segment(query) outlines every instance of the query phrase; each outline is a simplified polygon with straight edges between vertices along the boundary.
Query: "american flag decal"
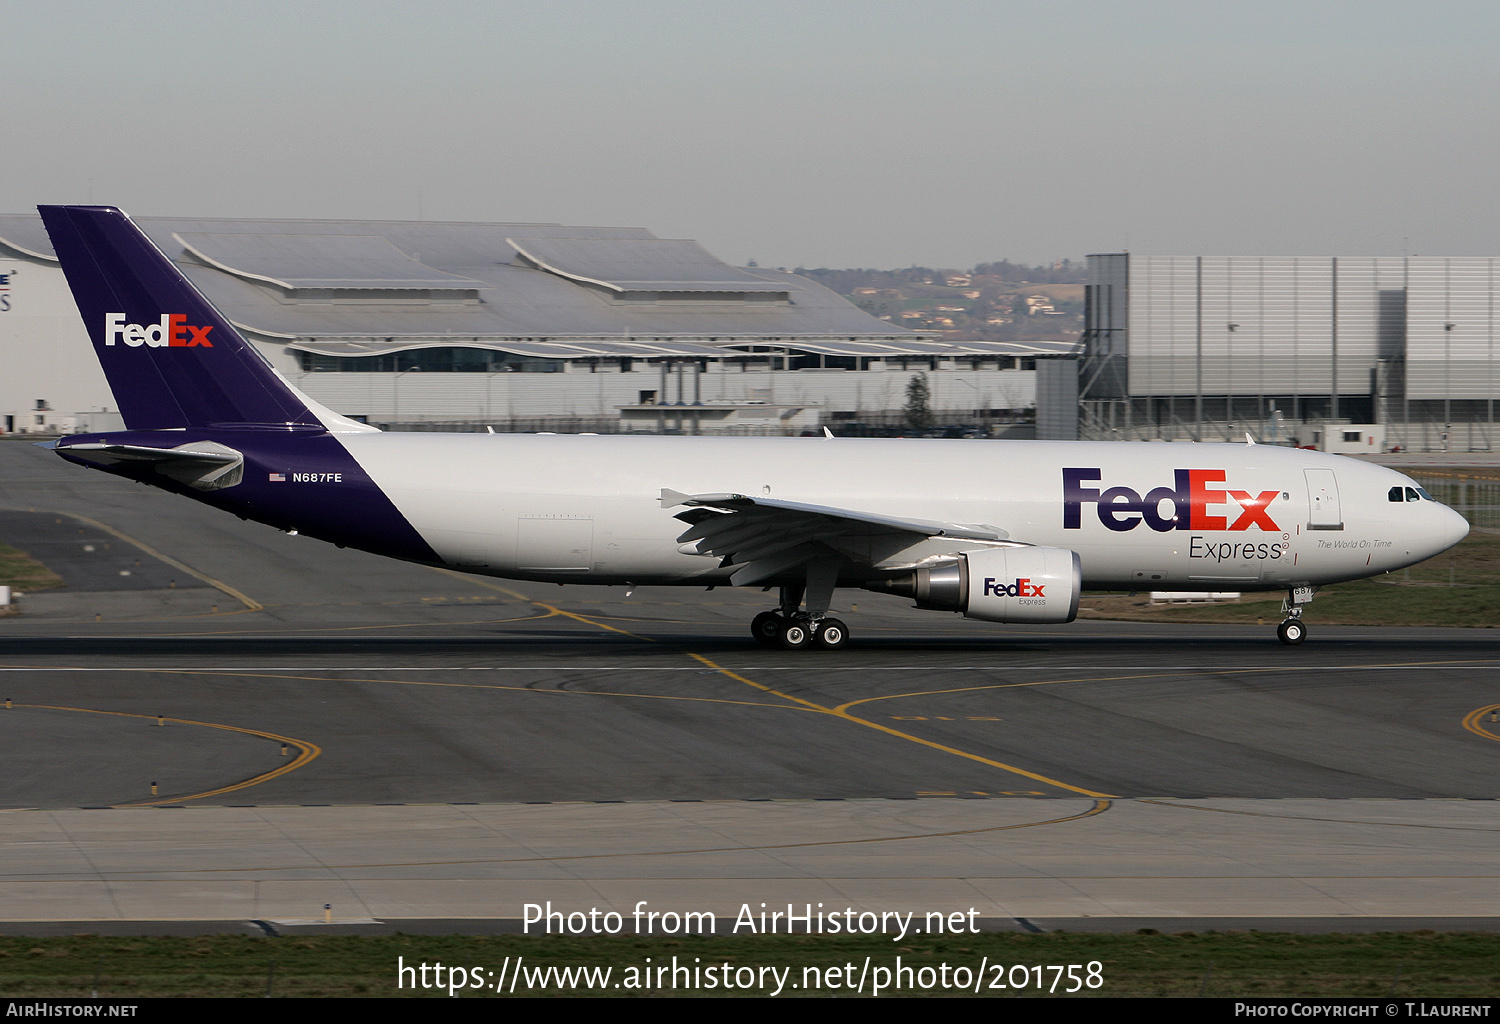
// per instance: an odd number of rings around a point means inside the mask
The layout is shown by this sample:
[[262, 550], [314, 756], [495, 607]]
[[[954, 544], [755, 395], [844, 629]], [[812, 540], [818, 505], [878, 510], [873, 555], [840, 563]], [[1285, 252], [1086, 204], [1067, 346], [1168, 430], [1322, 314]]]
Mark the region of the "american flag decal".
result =
[[269, 473], [269, 482], [286, 482], [286, 477], [284, 473]]

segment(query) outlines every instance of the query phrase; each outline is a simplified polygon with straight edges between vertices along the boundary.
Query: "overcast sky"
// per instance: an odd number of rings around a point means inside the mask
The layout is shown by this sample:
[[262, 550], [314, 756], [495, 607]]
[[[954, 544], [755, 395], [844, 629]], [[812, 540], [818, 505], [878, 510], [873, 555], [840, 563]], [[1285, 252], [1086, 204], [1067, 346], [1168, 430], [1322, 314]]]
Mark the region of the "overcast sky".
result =
[[548, 0], [544, 2], [49, 2], [0, 0], [0, 213], [89, 200], [144, 215], [481, 220], [644, 226], [665, 237], [694, 237], [725, 260], [775, 266], [963, 267], [998, 258], [1037, 262], [1113, 250], [1182, 254], [1498, 254], [1500, 3], [1482, 2], [1027, 2], [956, 0]]

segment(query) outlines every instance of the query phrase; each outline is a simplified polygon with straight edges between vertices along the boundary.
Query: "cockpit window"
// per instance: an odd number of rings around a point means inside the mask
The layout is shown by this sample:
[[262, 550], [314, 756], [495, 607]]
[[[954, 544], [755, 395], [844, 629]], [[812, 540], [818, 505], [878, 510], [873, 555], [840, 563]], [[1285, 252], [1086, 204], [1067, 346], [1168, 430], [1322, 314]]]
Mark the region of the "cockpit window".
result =
[[1404, 502], [1403, 488], [1399, 486], [1390, 487], [1388, 494], [1388, 500], [1391, 502]]
[[[1419, 487], [1415, 489], [1417, 494], [1422, 500], [1434, 501], [1436, 500], [1423, 488]], [[1412, 500], [1409, 496], [1407, 500]], [[1408, 492], [1412, 489], [1408, 488]]]
[[1392, 486], [1388, 492], [1388, 502], [1413, 502], [1421, 500], [1436, 501], [1425, 489], [1420, 487], [1412, 487]]
[[1406, 487], [1405, 489], [1406, 501], [1417, 501], [1421, 498], [1420, 494], [1416, 488]]

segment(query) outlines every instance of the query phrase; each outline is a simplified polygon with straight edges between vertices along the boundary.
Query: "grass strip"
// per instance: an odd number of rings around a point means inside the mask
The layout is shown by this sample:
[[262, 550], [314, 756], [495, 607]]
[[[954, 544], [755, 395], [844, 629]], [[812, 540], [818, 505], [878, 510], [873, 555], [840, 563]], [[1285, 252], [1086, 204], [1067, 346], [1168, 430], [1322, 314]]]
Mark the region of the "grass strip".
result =
[[0, 586], [10, 586], [23, 592], [27, 592], [61, 586], [64, 582], [61, 577], [21, 550], [0, 543]]
[[[0, 938], [0, 998], [88, 997], [96, 990], [101, 997], [265, 997], [296, 997], [449, 998], [449, 980], [463, 979], [456, 996], [490, 998], [503, 969], [507, 988], [521, 957], [522, 977], [514, 996], [765, 996], [776, 986], [766, 967], [786, 972], [783, 996], [852, 995], [862, 974], [867, 996], [878, 969], [909, 968], [896, 995], [1064, 996], [1071, 964], [1077, 979], [1103, 978], [1097, 989], [1081, 983], [1075, 997], [1101, 996], [1492, 997], [1500, 992], [1500, 937], [1493, 933], [1408, 933], [1304, 935], [1261, 932], [1141, 933], [1117, 935], [992, 933], [946, 937], [715, 936], [677, 938], [520, 936], [296, 936], [269, 938], [225, 935], [188, 938], [114, 937]], [[609, 967], [610, 974], [595, 985], [561, 984], [550, 968]], [[412, 970], [405, 988], [397, 988], [397, 959]], [[646, 969], [665, 970], [643, 988]], [[489, 988], [467, 987], [476, 979]]]
[[[1366, 580], [1321, 587], [1315, 600], [1304, 609], [1303, 619], [1310, 624], [1495, 627], [1500, 624], [1500, 532], [1476, 530], [1451, 551], [1412, 567]], [[1247, 594], [1238, 601], [1211, 605], [1151, 605], [1149, 595], [1086, 594], [1080, 603], [1080, 617], [1137, 621], [1217, 623], [1228, 622], [1260, 622], [1273, 625], [1280, 620], [1281, 591], [1268, 594]]]

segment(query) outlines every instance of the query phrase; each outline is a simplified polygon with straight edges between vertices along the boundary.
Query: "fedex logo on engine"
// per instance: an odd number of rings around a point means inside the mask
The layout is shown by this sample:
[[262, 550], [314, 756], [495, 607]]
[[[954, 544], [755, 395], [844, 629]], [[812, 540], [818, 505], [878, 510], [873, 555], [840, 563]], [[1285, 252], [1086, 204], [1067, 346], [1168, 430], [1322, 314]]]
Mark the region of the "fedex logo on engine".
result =
[[1033, 598], [1043, 598], [1045, 584], [1035, 584], [1028, 578], [1019, 578], [1008, 584], [1001, 582], [994, 578], [984, 578], [983, 596]]
[[[1100, 468], [1063, 468], [1063, 529], [1081, 529], [1083, 504], [1094, 503], [1099, 520], [1109, 531], [1128, 532], [1143, 523], [1156, 532], [1179, 530], [1208, 531], [1246, 531], [1253, 527], [1269, 532], [1282, 532], [1267, 510], [1281, 492], [1273, 489], [1253, 495], [1247, 491], [1210, 486], [1227, 481], [1224, 470], [1182, 469], [1174, 470], [1174, 486], [1159, 486], [1142, 493], [1127, 486], [1115, 486], [1101, 491], [1086, 484], [1103, 479]], [[1234, 516], [1210, 513], [1216, 507], [1226, 507]]]
[[208, 337], [213, 326], [195, 326], [186, 324], [186, 314], [162, 314], [160, 321], [146, 325], [127, 323], [125, 313], [107, 313], [105, 317], [104, 344], [113, 347], [118, 341], [130, 347], [214, 347]]

